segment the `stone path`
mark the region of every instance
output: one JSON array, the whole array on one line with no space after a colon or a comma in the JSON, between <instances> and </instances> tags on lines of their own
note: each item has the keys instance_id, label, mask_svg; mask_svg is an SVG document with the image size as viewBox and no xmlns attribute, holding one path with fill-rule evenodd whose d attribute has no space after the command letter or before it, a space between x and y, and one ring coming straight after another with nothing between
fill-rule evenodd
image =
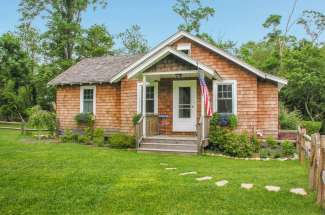
<instances>
[{"instance_id":1,"label":"stone path","mask_svg":"<svg viewBox=\"0 0 325 215\"><path fill-rule=\"evenodd\" d=\"M194 171L192 172L186 172L178 174L181 176L192 175L194 175L198 173Z\"/></svg>"},{"instance_id":2,"label":"stone path","mask_svg":"<svg viewBox=\"0 0 325 215\"><path fill-rule=\"evenodd\" d=\"M280 191L280 187L276 186L268 185L269 186L265 186L266 190L270 192L279 192Z\"/></svg>"},{"instance_id":3,"label":"stone path","mask_svg":"<svg viewBox=\"0 0 325 215\"><path fill-rule=\"evenodd\" d=\"M229 183L227 180L222 180L215 183L218 187L226 186L225 185Z\"/></svg>"},{"instance_id":4,"label":"stone path","mask_svg":"<svg viewBox=\"0 0 325 215\"><path fill-rule=\"evenodd\" d=\"M307 194L307 192L302 188L294 188L290 189L290 192L297 195L306 196ZM267 191L272 192L278 192L282 189L278 186L268 185L266 185L265 188ZM254 184L250 183L242 183L241 186L242 189L250 190L251 189L254 187ZM215 185L219 187L222 187L228 184L230 182L226 180L221 180L216 182L215 181ZM202 176L204 177L199 177L195 179L198 181L205 181L210 180L214 177L210 176ZM179 177L180 176L194 175L199 174L195 171L190 171L192 172L187 172L179 173ZM166 167L165 170L175 170L178 168L174 167ZM164 163L160 163L161 166L167 166L170 164Z\"/></svg>"},{"instance_id":5,"label":"stone path","mask_svg":"<svg viewBox=\"0 0 325 215\"><path fill-rule=\"evenodd\" d=\"M214 177L209 176L206 176L202 177L196 178L197 181L201 181L210 180Z\"/></svg>"},{"instance_id":6,"label":"stone path","mask_svg":"<svg viewBox=\"0 0 325 215\"><path fill-rule=\"evenodd\" d=\"M248 190L253 188L254 185L249 183L242 183L241 186L241 188L246 189Z\"/></svg>"}]
</instances>

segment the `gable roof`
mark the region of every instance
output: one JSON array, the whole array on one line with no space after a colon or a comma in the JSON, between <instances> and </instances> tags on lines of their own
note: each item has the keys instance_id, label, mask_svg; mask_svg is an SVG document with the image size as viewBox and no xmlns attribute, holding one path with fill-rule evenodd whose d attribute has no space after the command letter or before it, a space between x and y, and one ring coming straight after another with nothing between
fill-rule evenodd
<instances>
[{"instance_id":1,"label":"gable roof","mask_svg":"<svg viewBox=\"0 0 325 215\"><path fill-rule=\"evenodd\" d=\"M173 55L190 64L204 71L211 77L213 77L217 79L221 79L221 78L215 70L208 66L200 62L193 59L189 56L185 54L170 47L165 47L151 56L147 58L146 57L146 61L128 73L128 78L130 78L134 77L140 73L153 65L169 55Z\"/></svg>"},{"instance_id":2,"label":"gable roof","mask_svg":"<svg viewBox=\"0 0 325 215\"><path fill-rule=\"evenodd\" d=\"M82 60L65 71L52 80L47 84L51 85L80 84L105 83L111 82L111 78L116 75L120 73L120 71L132 64L142 57L144 55L134 55L132 56L107 56L103 57L87 58Z\"/></svg>"},{"instance_id":3,"label":"gable roof","mask_svg":"<svg viewBox=\"0 0 325 215\"><path fill-rule=\"evenodd\" d=\"M149 58L167 46L184 37L189 39L199 44L220 55L238 65L244 68L248 71L263 79L265 79L273 81L283 85L287 84L287 80L261 71L248 64L234 56L214 46L203 40L184 31L178 32L161 43L154 48L148 53L132 64L131 64L113 77L112 76L111 82L117 82L122 78L128 73L139 66Z\"/></svg>"}]
</instances>

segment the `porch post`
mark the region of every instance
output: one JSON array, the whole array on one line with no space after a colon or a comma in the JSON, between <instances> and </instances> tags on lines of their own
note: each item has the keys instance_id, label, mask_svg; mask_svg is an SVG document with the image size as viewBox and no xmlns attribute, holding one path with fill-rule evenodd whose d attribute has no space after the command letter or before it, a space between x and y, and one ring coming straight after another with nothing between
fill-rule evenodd
<instances>
[{"instance_id":1,"label":"porch post","mask_svg":"<svg viewBox=\"0 0 325 215\"><path fill-rule=\"evenodd\" d=\"M143 91L142 99L143 97L142 104L142 108L143 124L143 137L146 137L146 77L147 76L143 75L143 79L142 83L143 88L142 93Z\"/></svg>"},{"instance_id":2,"label":"porch post","mask_svg":"<svg viewBox=\"0 0 325 215\"><path fill-rule=\"evenodd\" d=\"M202 124L201 129L202 127L201 135L203 140L205 138L204 134L205 128L205 112L204 97L202 93L202 87L201 90L201 112ZM203 79L204 79L204 73L201 69L200 74L200 78Z\"/></svg>"}]
</instances>

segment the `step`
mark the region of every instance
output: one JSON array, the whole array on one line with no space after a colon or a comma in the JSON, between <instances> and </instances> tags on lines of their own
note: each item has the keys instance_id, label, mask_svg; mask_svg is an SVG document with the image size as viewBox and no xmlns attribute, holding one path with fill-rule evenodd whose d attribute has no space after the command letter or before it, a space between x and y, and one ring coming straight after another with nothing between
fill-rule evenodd
<instances>
[{"instance_id":1,"label":"step","mask_svg":"<svg viewBox=\"0 0 325 215\"><path fill-rule=\"evenodd\" d=\"M195 137L147 137L143 139L144 144L145 143L158 143L175 144L197 144L198 142L197 138Z\"/></svg>"},{"instance_id":2,"label":"step","mask_svg":"<svg viewBox=\"0 0 325 215\"><path fill-rule=\"evenodd\" d=\"M146 143L142 143L140 147L146 149L156 148L157 149L164 149L169 150L167 149L175 150L173 149L180 150L197 150L197 144L177 144L171 143L173 144L167 143L150 143L144 142Z\"/></svg>"},{"instance_id":3,"label":"step","mask_svg":"<svg viewBox=\"0 0 325 215\"><path fill-rule=\"evenodd\" d=\"M179 150L173 149L175 150L167 149L163 149L149 148L151 149L141 148L141 146L138 150L138 152L147 152L168 153L185 154L197 154L197 150Z\"/></svg>"}]
</instances>

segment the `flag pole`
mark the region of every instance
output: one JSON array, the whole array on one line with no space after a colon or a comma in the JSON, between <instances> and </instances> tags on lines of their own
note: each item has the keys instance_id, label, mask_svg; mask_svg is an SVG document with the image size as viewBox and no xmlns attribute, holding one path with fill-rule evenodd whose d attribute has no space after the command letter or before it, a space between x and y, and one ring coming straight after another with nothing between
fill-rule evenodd
<instances>
[{"instance_id":1,"label":"flag pole","mask_svg":"<svg viewBox=\"0 0 325 215\"><path fill-rule=\"evenodd\" d=\"M197 62L197 69L199 76L199 80L201 88L200 87L201 91L201 113L202 123L201 121L202 125L201 127L202 129L201 133L203 136L204 132L205 128L204 129L205 123L205 119L204 114L205 116L204 109L205 111L204 101L204 97L202 89L203 87L200 79L204 80L204 74L203 70L199 70L198 61Z\"/></svg>"}]
</instances>

